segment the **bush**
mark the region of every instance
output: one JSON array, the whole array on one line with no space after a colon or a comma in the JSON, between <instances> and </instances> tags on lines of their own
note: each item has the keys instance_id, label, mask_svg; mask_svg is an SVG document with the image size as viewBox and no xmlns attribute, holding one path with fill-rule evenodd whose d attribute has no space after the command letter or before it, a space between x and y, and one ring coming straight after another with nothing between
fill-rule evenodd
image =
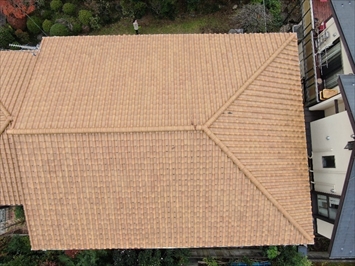
<instances>
[{"instance_id":1,"label":"bush","mask_svg":"<svg viewBox=\"0 0 355 266\"><path fill-rule=\"evenodd\" d=\"M285 265L290 266L310 266L313 264L307 258L298 253L297 248L296 246L285 246L283 247L278 247L279 253L273 260L273 261L272 265L281 266Z\"/></svg>"},{"instance_id":2,"label":"bush","mask_svg":"<svg viewBox=\"0 0 355 266\"><path fill-rule=\"evenodd\" d=\"M52 21L47 19L42 23L42 26L43 30L47 33L49 33L51 28L53 25Z\"/></svg>"},{"instance_id":3,"label":"bush","mask_svg":"<svg viewBox=\"0 0 355 266\"><path fill-rule=\"evenodd\" d=\"M76 5L75 5L71 3L65 3L62 8L63 12L68 15L73 15L75 13L76 9Z\"/></svg>"},{"instance_id":4,"label":"bush","mask_svg":"<svg viewBox=\"0 0 355 266\"><path fill-rule=\"evenodd\" d=\"M52 12L49 10L42 10L40 13L42 18L45 19L51 19L52 15Z\"/></svg>"},{"instance_id":5,"label":"bush","mask_svg":"<svg viewBox=\"0 0 355 266\"><path fill-rule=\"evenodd\" d=\"M2 26L4 27L0 27L0 48L7 49L9 48L9 44L15 41L15 39L13 35L12 36L12 31L10 27Z\"/></svg>"},{"instance_id":6,"label":"bush","mask_svg":"<svg viewBox=\"0 0 355 266\"><path fill-rule=\"evenodd\" d=\"M15 215L15 218L18 220L25 219L25 215L24 211L23 206L16 206L14 211Z\"/></svg>"},{"instance_id":7,"label":"bush","mask_svg":"<svg viewBox=\"0 0 355 266\"><path fill-rule=\"evenodd\" d=\"M187 10L191 12L192 11L197 11L198 9L199 3L200 5L200 0L186 0L187 6Z\"/></svg>"},{"instance_id":8,"label":"bush","mask_svg":"<svg viewBox=\"0 0 355 266\"><path fill-rule=\"evenodd\" d=\"M50 29L50 35L53 36L66 36L70 35L70 32L68 28L64 25L60 23L55 23Z\"/></svg>"},{"instance_id":9,"label":"bush","mask_svg":"<svg viewBox=\"0 0 355 266\"><path fill-rule=\"evenodd\" d=\"M91 12L87 10L80 10L79 13L79 20L82 24L87 26L88 24L89 26L90 20L93 16Z\"/></svg>"},{"instance_id":10,"label":"bush","mask_svg":"<svg viewBox=\"0 0 355 266\"><path fill-rule=\"evenodd\" d=\"M90 27L93 29L100 29L101 27L100 22L99 24L100 18L97 16L93 17L91 17L90 20Z\"/></svg>"},{"instance_id":11,"label":"bush","mask_svg":"<svg viewBox=\"0 0 355 266\"><path fill-rule=\"evenodd\" d=\"M139 19L143 17L146 13L147 7L146 3L139 1L135 3L133 7L133 12L135 17Z\"/></svg>"},{"instance_id":12,"label":"bush","mask_svg":"<svg viewBox=\"0 0 355 266\"><path fill-rule=\"evenodd\" d=\"M77 18L71 17L66 19L65 18L67 28L72 32L72 35L76 35L80 33L82 29L80 22Z\"/></svg>"},{"instance_id":13,"label":"bush","mask_svg":"<svg viewBox=\"0 0 355 266\"><path fill-rule=\"evenodd\" d=\"M19 29L15 31L15 34L20 43L25 44L27 44L29 42L29 38L30 38L28 33L23 31L20 29Z\"/></svg>"},{"instance_id":14,"label":"bush","mask_svg":"<svg viewBox=\"0 0 355 266\"><path fill-rule=\"evenodd\" d=\"M52 10L57 12L58 11L62 8L63 4L62 1L58 0L52 0L50 3L50 7Z\"/></svg>"},{"instance_id":15,"label":"bush","mask_svg":"<svg viewBox=\"0 0 355 266\"><path fill-rule=\"evenodd\" d=\"M165 18L174 19L176 15L176 1L174 0L149 0L150 9L156 17L161 18Z\"/></svg>"},{"instance_id":16,"label":"bush","mask_svg":"<svg viewBox=\"0 0 355 266\"><path fill-rule=\"evenodd\" d=\"M39 34L41 31L42 19L36 16L32 16L30 17L29 17L26 24L29 31L34 34Z\"/></svg>"}]
</instances>

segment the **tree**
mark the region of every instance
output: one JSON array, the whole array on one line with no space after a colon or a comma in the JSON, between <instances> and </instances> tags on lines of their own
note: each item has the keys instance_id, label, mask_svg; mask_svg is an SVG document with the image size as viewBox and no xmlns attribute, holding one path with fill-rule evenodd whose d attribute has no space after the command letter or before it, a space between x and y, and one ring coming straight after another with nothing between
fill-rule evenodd
<instances>
[{"instance_id":1,"label":"tree","mask_svg":"<svg viewBox=\"0 0 355 266\"><path fill-rule=\"evenodd\" d=\"M36 8L35 4L35 0L0 0L0 10L6 17L8 22L12 27L16 29L20 29L24 30L26 27L26 17L30 14L34 12Z\"/></svg>"},{"instance_id":2,"label":"tree","mask_svg":"<svg viewBox=\"0 0 355 266\"><path fill-rule=\"evenodd\" d=\"M265 11L264 6L259 4L249 4L244 6L234 18L235 23L237 28L243 28L245 32L254 33L264 32L269 31L275 28L274 20L273 16L269 13Z\"/></svg>"}]
</instances>

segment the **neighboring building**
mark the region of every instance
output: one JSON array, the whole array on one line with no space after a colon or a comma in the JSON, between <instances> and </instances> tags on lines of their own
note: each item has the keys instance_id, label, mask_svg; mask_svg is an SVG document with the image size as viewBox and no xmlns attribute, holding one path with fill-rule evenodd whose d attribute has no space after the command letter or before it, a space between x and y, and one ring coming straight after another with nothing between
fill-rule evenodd
<instances>
[{"instance_id":1,"label":"neighboring building","mask_svg":"<svg viewBox=\"0 0 355 266\"><path fill-rule=\"evenodd\" d=\"M350 181L351 172L354 156L350 150L343 148L353 141L355 129L351 122L352 117L350 111L352 107L346 102L354 99L346 99L345 90L352 97L351 90L355 90L354 72L355 26L355 0L322 1L314 0L312 1L304 1L304 25L303 30L305 34L309 31L312 38L304 46L304 39L299 42L299 49L303 51L300 55L308 54L309 62L314 61L314 66L301 57L304 80L309 81L304 83L306 112L311 117L308 111L314 112L313 117L319 117L310 123L311 143L311 150L310 159L313 209L316 233L331 239L330 258L355 258L354 192L354 182Z\"/></svg>"},{"instance_id":2,"label":"neighboring building","mask_svg":"<svg viewBox=\"0 0 355 266\"><path fill-rule=\"evenodd\" d=\"M44 38L36 56L22 51L0 51L1 91L1 120L0 204L24 205L32 249L50 249L210 247L313 244L313 232L303 110L296 34L271 34L104 36L58 37Z\"/></svg>"}]
</instances>

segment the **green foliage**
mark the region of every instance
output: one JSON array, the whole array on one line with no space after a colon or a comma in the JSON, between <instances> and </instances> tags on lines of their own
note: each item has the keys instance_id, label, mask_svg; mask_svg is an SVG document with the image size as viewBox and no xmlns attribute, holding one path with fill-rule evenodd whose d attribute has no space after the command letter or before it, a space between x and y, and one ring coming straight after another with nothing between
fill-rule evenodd
<instances>
[{"instance_id":1,"label":"green foliage","mask_svg":"<svg viewBox=\"0 0 355 266\"><path fill-rule=\"evenodd\" d=\"M174 250L170 249L165 249L167 250L161 249L163 250L115 250L113 253L113 265L116 266L137 265L142 266L151 265L151 266L155 265L166 266L176 266L185 265L188 261L189 256L190 252L186 249L178 249Z\"/></svg>"},{"instance_id":2,"label":"green foliage","mask_svg":"<svg viewBox=\"0 0 355 266\"><path fill-rule=\"evenodd\" d=\"M75 18L72 17L67 19L68 24L67 27L69 28L73 35L75 35L79 34L82 30L82 28L79 20L76 18Z\"/></svg>"},{"instance_id":3,"label":"green foliage","mask_svg":"<svg viewBox=\"0 0 355 266\"><path fill-rule=\"evenodd\" d=\"M7 253L11 254L12 255L16 255L20 254L27 255L31 252L31 248L30 241L28 236L13 236L5 249Z\"/></svg>"},{"instance_id":4,"label":"green foliage","mask_svg":"<svg viewBox=\"0 0 355 266\"><path fill-rule=\"evenodd\" d=\"M11 27L6 25L1 27L0 28L0 48L7 49L9 49L9 44L15 41L15 38L12 33L13 31Z\"/></svg>"},{"instance_id":5,"label":"green foliage","mask_svg":"<svg viewBox=\"0 0 355 266\"><path fill-rule=\"evenodd\" d=\"M66 36L70 35L70 32L68 28L64 25L60 23L55 23L50 29L50 35L53 36Z\"/></svg>"},{"instance_id":6,"label":"green foliage","mask_svg":"<svg viewBox=\"0 0 355 266\"><path fill-rule=\"evenodd\" d=\"M297 248L296 246L281 246L283 247L278 247L279 253L279 254L275 259L274 257L273 264L271 265L280 266L310 266L313 264L307 258L298 253Z\"/></svg>"},{"instance_id":7,"label":"green foliage","mask_svg":"<svg viewBox=\"0 0 355 266\"><path fill-rule=\"evenodd\" d=\"M71 3L65 3L62 8L63 12L68 15L73 15L75 13L76 9L76 5L75 5Z\"/></svg>"},{"instance_id":8,"label":"green foliage","mask_svg":"<svg viewBox=\"0 0 355 266\"><path fill-rule=\"evenodd\" d=\"M22 48L18 47L10 46L10 50L19 50ZM16 41L15 41L13 42L12 43L12 44L19 45L20 45L20 43Z\"/></svg>"},{"instance_id":9,"label":"green foliage","mask_svg":"<svg viewBox=\"0 0 355 266\"><path fill-rule=\"evenodd\" d=\"M23 31L20 29L19 29L15 31L15 34L17 38L21 44L27 44L29 42L29 38L30 38L28 33Z\"/></svg>"},{"instance_id":10,"label":"green foliage","mask_svg":"<svg viewBox=\"0 0 355 266\"><path fill-rule=\"evenodd\" d=\"M138 265L141 266L159 266L161 265L160 260L161 262L161 254L160 250L144 250L140 252L138 256Z\"/></svg>"},{"instance_id":11,"label":"green foliage","mask_svg":"<svg viewBox=\"0 0 355 266\"><path fill-rule=\"evenodd\" d=\"M41 18L37 16L32 16L28 18L27 21L26 26L27 24L27 29L32 33L36 35L37 34L41 33L41 28L42 22L43 22Z\"/></svg>"},{"instance_id":12,"label":"green foliage","mask_svg":"<svg viewBox=\"0 0 355 266\"><path fill-rule=\"evenodd\" d=\"M39 13L41 13L41 17L44 19L51 19L52 17L52 11L48 10L43 10Z\"/></svg>"},{"instance_id":13,"label":"green foliage","mask_svg":"<svg viewBox=\"0 0 355 266\"><path fill-rule=\"evenodd\" d=\"M98 22L100 22L100 18L97 16L93 16L95 17L91 17L90 20L90 27L93 29L100 29L101 27L100 23Z\"/></svg>"},{"instance_id":14,"label":"green foliage","mask_svg":"<svg viewBox=\"0 0 355 266\"><path fill-rule=\"evenodd\" d=\"M43 30L47 33L49 33L51 28L53 25L52 21L47 19L42 23L42 26Z\"/></svg>"},{"instance_id":15,"label":"green foliage","mask_svg":"<svg viewBox=\"0 0 355 266\"><path fill-rule=\"evenodd\" d=\"M90 24L90 20L93 16L91 11L87 10L80 10L79 13L79 19L82 24L87 26L88 25Z\"/></svg>"},{"instance_id":16,"label":"green foliage","mask_svg":"<svg viewBox=\"0 0 355 266\"><path fill-rule=\"evenodd\" d=\"M281 27L282 23L281 12L281 1L279 0L265 0L265 3L266 7L270 12L274 18L274 21L275 27Z\"/></svg>"},{"instance_id":17,"label":"green foliage","mask_svg":"<svg viewBox=\"0 0 355 266\"><path fill-rule=\"evenodd\" d=\"M16 206L14 211L15 215L15 218L18 220L23 220L25 219L25 215L23 206Z\"/></svg>"},{"instance_id":18,"label":"green foliage","mask_svg":"<svg viewBox=\"0 0 355 266\"><path fill-rule=\"evenodd\" d=\"M32 257L27 256L20 254L21 255L17 255L13 256L11 260L7 262L0 264L3 266L20 266L24 265L29 266L34 266L38 265L33 259Z\"/></svg>"},{"instance_id":19,"label":"green foliage","mask_svg":"<svg viewBox=\"0 0 355 266\"><path fill-rule=\"evenodd\" d=\"M197 11L200 3L202 1L200 0L186 0L187 8L187 10L191 12L192 11Z\"/></svg>"},{"instance_id":20,"label":"green foliage","mask_svg":"<svg viewBox=\"0 0 355 266\"><path fill-rule=\"evenodd\" d=\"M149 5L151 10L156 17L161 19L162 18L168 18L173 20L175 18L177 10L176 9L176 1L174 0L149 0Z\"/></svg>"},{"instance_id":21,"label":"green foliage","mask_svg":"<svg viewBox=\"0 0 355 266\"><path fill-rule=\"evenodd\" d=\"M218 264L216 260L216 259L209 257L207 258L203 258L203 261L207 263L208 266L218 266Z\"/></svg>"},{"instance_id":22,"label":"green foliage","mask_svg":"<svg viewBox=\"0 0 355 266\"><path fill-rule=\"evenodd\" d=\"M112 265L111 254L111 253L105 250L83 250L85 251L80 251L77 256L74 257L76 258L71 258L63 254L59 255L58 259L61 263L62 264L66 266L86 266L91 265L89 266L102 265Z\"/></svg>"},{"instance_id":23,"label":"green foliage","mask_svg":"<svg viewBox=\"0 0 355 266\"><path fill-rule=\"evenodd\" d=\"M267 254L268 259L272 260L273 259L277 257L280 253L278 250L279 249L275 246L270 246L267 250L266 252Z\"/></svg>"},{"instance_id":24,"label":"green foliage","mask_svg":"<svg viewBox=\"0 0 355 266\"><path fill-rule=\"evenodd\" d=\"M265 7L267 11L268 12L272 15L273 19L273 28L274 26L277 30L282 24L281 11L281 1L279 0L253 0L249 3L254 4L258 4L263 5L265 1Z\"/></svg>"},{"instance_id":25,"label":"green foliage","mask_svg":"<svg viewBox=\"0 0 355 266\"><path fill-rule=\"evenodd\" d=\"M62 8L63 4L61 0L52 0L50 3L50 7L52 10L57 12L58 11Z\"/></svg>"},{"instance_id":26,"label":"green foliage","mask_svg":"<svg viewBox=\"0 0 355 266\"><path fill-rule=\"evenodd\" d=\"M147 9L147 4L141 1L136 2L133 6L133 12L135 17L139 19L143 17L146 13Z\"/></svg>"}]
</instances>

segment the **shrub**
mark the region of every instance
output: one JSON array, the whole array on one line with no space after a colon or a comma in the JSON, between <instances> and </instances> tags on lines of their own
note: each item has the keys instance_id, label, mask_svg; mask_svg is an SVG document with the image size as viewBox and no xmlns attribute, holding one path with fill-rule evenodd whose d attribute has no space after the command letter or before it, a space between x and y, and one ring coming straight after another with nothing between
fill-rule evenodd
<instances>
[{"instance_id":1,"label":"shrub","mask_svg":"<svg viewBox=\"0 0 355 266\"><path fill-rule=\"evenodd\" d=\"M29 31L34 34L39 34L41 31L42 19L36 16L32 16L30 17L29 17L26 24Z\"/></svg>"},{"instance_id":2,"label":"shrub","mask_svg":"<svg viewBox=\"0 0 355 266\"><path fill-rule=\"evenodd\" d=\"M25 215L24 211L23 206L16 206L14 211L15 215L15 217L18 221L19 220L25 219Z\"/></svg>"},{"instance_id":3,"label":"shrub","mask_svg":"<svg viewBox=\"0 0 355 266\"><path fill-rule=\"evenodd\" d=\"M290 266L310 266L313 264L307 258L298 253L297 248L296 246L285 246L283 247L279 247L279 255L273 260L273 264L271 265L281 266L285 265Z\"/></svg>"},{"instance_id":4,"label":"shrub","mask_svg":"<svg viewBox=\"0 0 355 266\"><path fill-rule=\"evenodd\" d=\"M267 249L266 254L267 252L267 258L271 260L277 257L280 253L278 250L279 249L275 246L271 246Z\"/></svg>"},{"instance_id":5,"label":"shrub","mask_svg":"<svg viewBox=\"0 0 355 266\"><path fill-rule=\"evenodd\" d=\"M39 13L41 13L41 17L44 19L51 19L52 15L52 12L49 10L43 10Z\"/></svg>"},{"instance_id":6,"label":"shrub","mask_svg":"<svg viewBox=\"0 0 355 266\"><path fill-rule=\"evenodd\" d=\"M149 0L150 9L156 17L161 18L165 18L174 19L176 15L176 1L174 0Z\"/></svg>"},{"instance_id":7,"label":"shrub","mask_svg":"<svg viewBox=\"0 0 355 266\"><path fill-rule=\"evenodd\" d=\"M60 23L55 23L50 29L50 35L53 36L66 36L70 35L70 32L68 28L64 25Z\"/></svg>"},{"instance_id":8,"label":"shrub","mask_svg":"<svg viewBox=\"0 0 355 266\"><path fill-rule=\"evenodd\" d=\"M15 39L13 35L12 34L10 26L9 27L3 26L4 27L0 27L0 48L7 49L9 48L9 44L15 41Z\"/></svg>"},{"instance_id":9,"label":"shrub","mask_svg":"<svg viewBox=\"0 0 355 266\"><path fill-rule=\"evenodd\" d=\"M75 5L71 3L65 3L62 8L63 12L68 15L73 15L75 13L76 9L76 5Z\"/></svg>"},{"instance_id":10,"label":"shrub","mask_svg":"<svg viewBox=\"0 0 355 266\"><path fill-rule=\"evenodd\" d=\"M76 35L80 33L82 29L80 22L77 18L71 17L66 19L65 18L66 24L66 25L72 33L74 35Z\"/></svg>"},{"instance_id":11,"label":"shrub","mask_svg":"<svg viewBox=\"0 0 355 266\"><path fill-rule=\"evenodd\" d=\"M93 17L91 17L90 20L90 27L93 29L100 29L101 27L100 22L99 24L100 18L97 16Z\"/></svg>"},{"instance_id":12,"label":"shrub","mask_svg":"<svg viewBox=\"0 0 355 266\"><path fill-rule=\"evenodd\" d=\"M58 11L62 8L63 4L62 1L58 0L52 0L50 3L50 8L54 11Z\"/></svg>"},{"instance_id":13,"label":"shrub","mask_svg":"<svg viewBox=\"0 0 355 266\"><path fill-rule=\"evenodd\" d=\"M19 29L15 31L15 34L20 43L25 44L27 44L29 41L29 35L28 33L23 31L20 29Z\"/></svg>"},{"instance_id":14,"label":"shrub","mask_svg":"<svg viewBox=\"0 0 355 266\"><path fill-rule=\"evenodd\" d=\"M80 22L84 25L89 25L90 21L91 16L92 18L92 13L90 11L86 10L80 10L79 13L79 18Z\"/></svg>"},{"instance_id":15,"label":"shrub","mask_svg":"<svg viewBox=\"0 0 355 266\"><path fill-rule=\"evenodd\" d=\"M47 19L42 23L42 26L43 30L47 33L49 33L51 28L53 25L52 21Z\"/></svg>"},{"instance_id":16,"label":"shrub","mask_svg":"<svg viewBox=\"0 0 355 266\"><path fill-rule=\"evenodd\" d=\"M133 12L135 17L139 19L143 17L146 13L147 6L146 3L139 1L135 3L133 7Z\"/></svg>"}]
</instances>

